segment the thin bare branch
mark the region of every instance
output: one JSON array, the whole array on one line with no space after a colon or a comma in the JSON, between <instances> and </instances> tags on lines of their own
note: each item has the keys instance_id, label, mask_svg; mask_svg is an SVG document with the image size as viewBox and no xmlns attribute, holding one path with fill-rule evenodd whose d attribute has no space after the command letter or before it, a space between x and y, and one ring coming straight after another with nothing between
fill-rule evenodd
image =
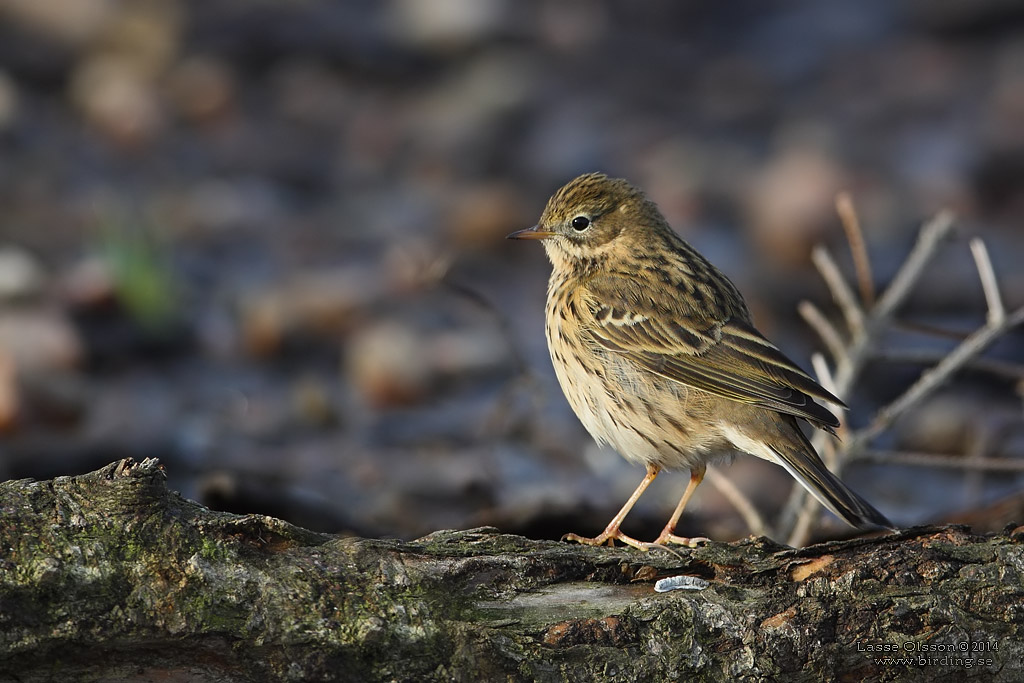
<instances>
[{"instance_id":1,"label":"thin bare branch","mask_svg":"<svg viewBox=\"0 0 1024 683\"><path fill-rule=\"evenodd\" d=\"M811 258L828 286L837 305L840 309L846 321L854 340L862 338L866 331L866 317L863 309L857 301L853 292L828 250L824 247L819 245L812 250Z\"/></svg>"},{"instance_id":2,"label":"thin bare branch","mask_svg":"<svg viewBox=\"0 0 1024 683\"><path fill-rule=\"evenodd\" d=\"M890 363L931 365L936 363L946 356L947 352L921 349L872 349L870 353L871 359ZM1024 365L994 359L977 357L967 360L962 368L987 373L1012 380L1024 380Z\"/></svg>"},{"instance_id":3,"label":"thin bare branch","mask_svg":"<svg viewBox=\"0 0 1024 683\"><path fill-rule=\"evenodd\" d=\"M792 530L787 540L787 544L794 547L805 546L810 538L811 527L819 512L820 505L816 499L809 495L805 495L801 498L790 498L800 505L794 521ZM807 494L802 487L794 487L799 489L802 493Z\"/></svg>"},{"instance_id":4,"label":"thin bare branch","mask_svg":"<svg viewBox=\"0 0 1024 683\"><path fill-rule=\"evenodd\" d=\"M824 357L821 353L813 353L811 359L813 368L820 384L827 390L835 395L838 395L839 389ZM843 416L840 408L830 403L825 403L826 407L838 418L842 419Z\"/></svg>"},{"instance_id":5,"label":"thin bare branch","mask_svg":"<svg viewBox=\"0 0 1024 683\"><path fill-rule=\"evenodd\" d=\"M953 225L953 215L949 212L942 212L922 227L918 240L892 282L868 313L864 312L853 299L852 291L825 249L815 249L812 258L851 328L854 337L837 360L834 376L835 394L841 397L847 396L864 366L869 361L872 348L877 342L877 337L891 322L892 315L907 297ZM806 544L809 539L810 527L819 504L800 487L795 487L779 518L778 530L790 529L788 543L798 546ZM857 441L855 436L846 440L835 460L834 471L839 474ZM817 432L811 442L820 453L825 446L828 436L823 432ZM858 443L863 447L868 441L863 440Z\"/></svg>"},{"instance_id":6,"label":"thin bare branch","mask_svg":"<svg viewBox=\"0 0 1024 683\"><path fill-rule=\"evenodd\" d=\"M972 458L960 455L944 455L928 453L872 449L858 451L854 457L858 461L925 467L945 468L963 470L974 470L996 472L1024 472L1024 460L1016 459L986 457L982 458Z\"/></svg>"},{"instance_id":7,"label":"thin bare branch","mask_svg":"<svg viewBox=\"0 0 1024 683\"><path fill-rule=\"evenodd\" d=\"M989 324L973 333L932 368L923 372L920 378L899 397L879 411L869 425L859 430L853 434L848 447L849 452L855 452L865 444L889 427L910 408L929 396L947 380L1000 336L1013 327L1024 322L1024 306L1003 318L1000 324Z\"/></svg>"},{"instance_id":8,"label":"thin bare branch","mask_svg":"<svg viewBox=\"0 0 1024 683\"><path fill-rule=\"evenodd\" d=\"M862 302L865 307L869 308L874 304L875 298L872 270L860 222L850 194L844 190L838 194L836 200L836 207L849 244L856 271Z\"/></svg>"},{"instance_id":9,"label":"thin bare branch","mask_svg":"<svg viewBox=\"0 0 1024 683\"><path fill-rule=\"evenodd\" d=\"M748 497L715 467L708 467L705 477L733 506L743 519L751 533L755 535L770 535L768 527L763 518Z\"/></svg>"},{"instance_id":10,"label":"thin bare branch","mask_svg":"<svg viewBox=\"0 0 1024 683\"><path fill-rule=\"evenodd\" d=\"M903 394L877 412L867 425L846 435L834 453L825 433L817 433L811 442L836 473L851 459L933 467L945 467L976 472L1024 472L1024 461L989 457L991 439L975 445L971 458L869 449L869 443L896 421L935 392L956 373L968 367L1019 381L1024 380L1024 366L980 357L987 347L1010 329L1024 322L1024 306L1007 314L1000 294L997 277L983 242L973 239L970 244L988 307L987 324L965 336L956 337L958 344L948 353L916 350L885 351L878 348L881 333L898 323L892 319L921 277L953 226L953 214L943 211L923 226L914 247L888 286L866 312L854 298L851 288L826 250L818 248L811 254L854 336L848 343L822 312L809 303L800 304L800 313L821 338L836 362L833 374L820 354L812 360L821 382L839 397L846 397L867 362L878 360L933 364ZM798 546L807 542L820 505L796 486L780 517L777 528L781 535L790 530L788 543ZM849 198L841 196L836 203L857 260L856 251L864 249L863 237ZM862 297L869 301L865 283L871 272L863 265L857 265Z\"/></svg>"},{"instance_id":11,"label":"thin bare branch","mask_svg":"<svg viewBox=\"0 0 1024 683\"><path fill-rule=\"evenodd\" d=\"M847 355L844 343L837 329L813 303L805 300L800 302L798 306L798 311L808 325L814 329L831 354L837 364L843 361Z\"/></svg>"},{"instance_id":12,"label":"thin bare branch","mask_svg":"<svg viewBox=\"0 0 1024 683\"><path fill-rule=\"evenodd\" d=\"M969 331L963 331L950 329L933 324L917 321L913 321L905 320L893 320L891 324L893 328L918 334L921 334L946 339L951 339L960 342L968 336Z\"/></svg>"},{"instance_id":13,"label":"thin bare branch","mask_svg":"<svg viewBox=\"0 0 1024 683\"><path fill-rule=\"evenodd\" d=\"M979 238L971 238L970 247L979 275L988 307L988 313L987 318L990 325L997 325L1005 318L1006 314L996 277L987 249L983 241Z\"/></svg>"},{"instance_id":14,"label":"thin bare branch","mask_svg":"<svg viewBox=\"0 0 1024 683\"><path fill-rule=\"evenodd\" d=\"M872 310L872 318L876 321L883 321L888 319L905 299L919 279L924 269L954 225L954 215L949 211L942 211L927 223L922 229L915 245L903 264Z\"/></svg>"},{"instance_id":15,"label":"thin bare branch","mask_svg":"<svg viewBox=\"0 0 1024 683\"><path fill-rule=\"evenodd\" d=\"M998 428L994 421L982 421L972 424L964 460L971 462L979 462L989 459L989 455L996 440ZM981 469L968 467L964 479L965 500L971 508L979 504L985 477L986 471Z\"/></svg>"}]
</instances>

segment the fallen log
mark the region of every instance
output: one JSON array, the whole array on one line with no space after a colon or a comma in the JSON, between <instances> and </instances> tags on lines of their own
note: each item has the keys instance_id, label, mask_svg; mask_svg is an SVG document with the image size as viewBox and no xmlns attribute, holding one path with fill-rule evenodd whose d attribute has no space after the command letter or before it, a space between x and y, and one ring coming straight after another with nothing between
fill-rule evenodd
<instances>
[{"instance_id":1,"label":"fallen log","mask_svg":"<svg viewBox=\"0 0 1024 683\"><path fill-rule=\"evenodd\" d=\"M22 480L0 483L0 680L21 681L268 681L440 681L897 680L912 679L1011 681L1024 679L1024 527L982 537L958 526L915 528L890 534L792 549L763 538L643 552L627 548L597 548L504 535L492 528L438 532L412 542L350 538L314 533L270 517L213 512L168 490L157 460L122 460L90 474L43 481Z\"/></svg>"}]
</instances>

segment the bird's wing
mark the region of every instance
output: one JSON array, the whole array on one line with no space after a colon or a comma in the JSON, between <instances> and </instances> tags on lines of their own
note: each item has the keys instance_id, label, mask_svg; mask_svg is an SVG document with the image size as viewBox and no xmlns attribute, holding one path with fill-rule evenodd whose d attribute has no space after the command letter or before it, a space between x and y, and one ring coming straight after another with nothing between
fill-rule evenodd
<instances>
[{"instance_id":1,"label":"bird's wing","mask_svg":"<svg viewBox=\"0 0 1024 683\"><path fill-rule=\"evenodd\" d=\"M591 279L580 289L582 314L588 318L583 326L601 347L624 356L640 367L665 378L733 400L755 404L806 419L826 430L840 425L833 413L811 400L815 398L843 406L843 402L823 388L753 327L744 308L738 303L731 310L707 288L694 298L691 283L657 282L657 287L670 287L669 296L656 297L634 278L607 276Z\"/></svg>"}]
</instances>

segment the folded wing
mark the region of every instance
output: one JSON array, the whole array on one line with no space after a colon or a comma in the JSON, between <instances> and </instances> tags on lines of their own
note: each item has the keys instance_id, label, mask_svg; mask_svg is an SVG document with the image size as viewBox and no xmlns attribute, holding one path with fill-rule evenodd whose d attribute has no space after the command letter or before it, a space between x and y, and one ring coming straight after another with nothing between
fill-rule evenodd
<instances>
[{"instance_id":1,"label":"folded wing","mask_svg":"<svg viewBox=\"0 0 1024 683\"><path fill-rule=\"evenodd\" d=\"M819 399L843 406L843 402L823 388L753 327L744 308L729 310L702 294L674 297L665 303L648 296L634 284L637 280L612 276L591 280L581 291L583 314L590 318L584 326L600 346L625 356L642 368L667 379L733 400L751 403L806 419L816 426L830 431L839 425L838 418L812 399ZM680 282L677 287L692 286Z\"/></svg>"}]
</instances>

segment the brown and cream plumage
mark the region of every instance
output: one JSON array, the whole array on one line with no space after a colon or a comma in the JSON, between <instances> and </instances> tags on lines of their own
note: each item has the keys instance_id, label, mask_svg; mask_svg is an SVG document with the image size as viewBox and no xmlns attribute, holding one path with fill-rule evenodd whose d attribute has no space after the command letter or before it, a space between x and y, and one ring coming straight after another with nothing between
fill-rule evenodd
<instances>
[{"instance_id":1,"label":"brown and cream plumage","mask_svg":"<svg viewBox=\"0 0 1024 683\"><path fill-rule=\"evenodd\" d=\"M843 404L797 366L755 329L743 298L731 281L671 230L655 205L626 181L591 172L570 182L550 199L537 226L509 235L517 239L541 239L553 267L546 304L546 336L558 380L576 414L596 441L609 444L628 460L647 466L645 479L600 536L590 539L570 534L570 539L595 544L617 539L638 547L649 547L618 530L625 515L662 468L691 470L691 482L666 527L654 543L691 542L674 534L674 527L710 461L736 451L747 452L780 465L827 507L853 526L891 527L891 522L829 472L799 428L798 418L831 432L840 422L814 399Z\"/></svg>"}]
</instances>

